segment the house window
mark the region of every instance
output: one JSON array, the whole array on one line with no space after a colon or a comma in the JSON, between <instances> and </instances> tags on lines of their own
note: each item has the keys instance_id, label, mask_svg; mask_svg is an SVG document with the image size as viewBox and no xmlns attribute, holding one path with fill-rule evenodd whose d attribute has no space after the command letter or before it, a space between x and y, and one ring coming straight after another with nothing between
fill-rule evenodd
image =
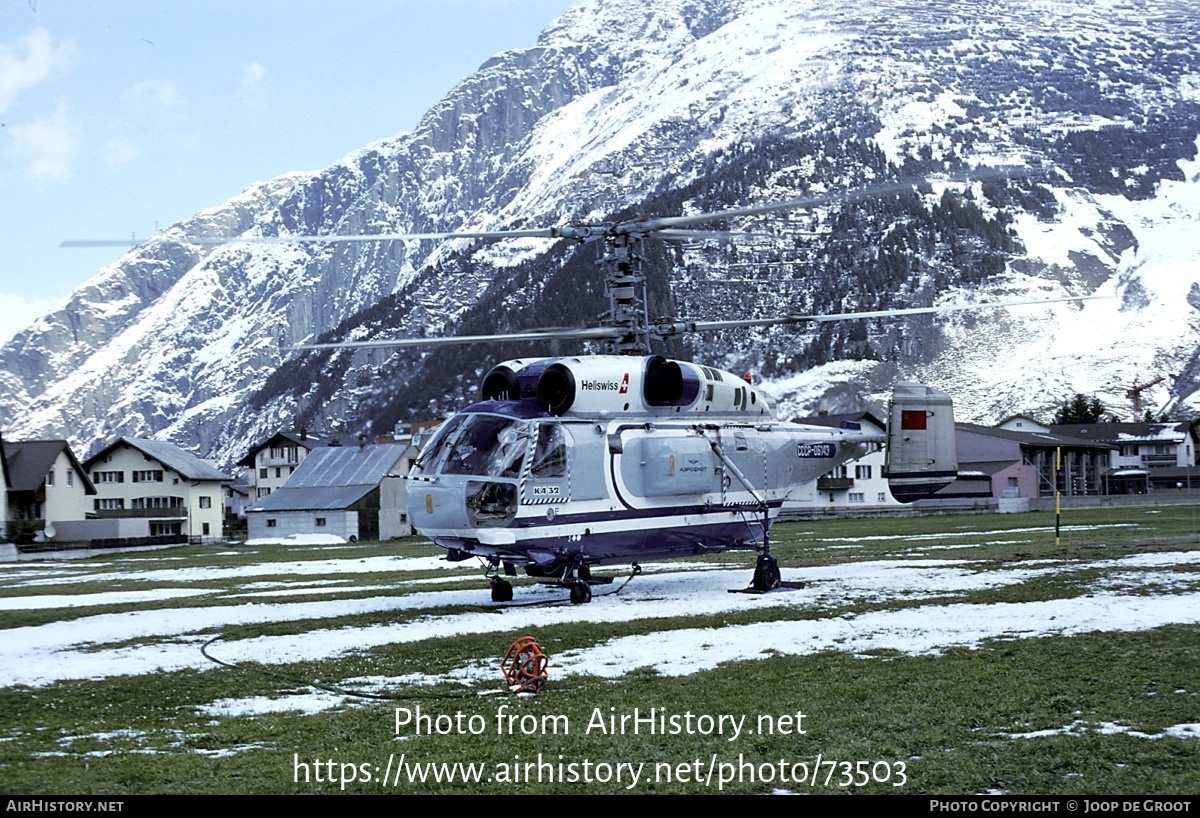
<instances>
[{"instance_id":1,"label":"house window","mask_svg":"<svg viewBox=\"0 0 1200 818\"><path fill-rule=\"evenodd\" d=\"M282 468L280 467L276 467L275 470L275 477L277 478L281 478L282 476Z\"/></svg>"},{"instance_id":2,"label":"house window","mask_svg":"<svg viewBox=\"0 0 1200 818\"><path fill-rule=\"evenodd\" d=\"M210 524L206 522L202 524L202 535L206 536L210 535Z\"/></svg>"},{"instance_id":3,"label":"house window","mask_svg":"<svg viewBox=\"0 0 1200 818\"><path fill-rule=\"evenodd\" d=\"M46 479L45 483L47 487L53 487L55 483L55 475L53 469L46 474Z\"/></svg>"},{"instance_id":4,"label":"house window","mask_svg":"<svg viewBox=\"0 0 1200 818\"><path fill-rule=\"evenodd\" d=\"M268 468L259 468L259 475L260 479L266 479L268 476Z\"/></svg>"},{"instance_id":5,"label":"house window","mask_svg":"<svg viewBox=\"0 0 1200 818\"><path fill-rule=\"evenodd\" d=\"M199 509L209 509L212 507L211 500L211 496L200 496L199 499Z\"/></svg>"},{"instance_id":6,"label":"house window","mask_svg":"<svg viewBox=\"0 0 1200 818\"><path fill-rule=\"evenodd\" d=\"M886 492L879 492L877 496L877 502L882 504L887 502L887 497Z\"/></svg>"},{"instance_id":7,"label":"house window","mask_svg":"<svg viewBox=\"0 0 1200 818\"><path fill-rule=\"evenodd\" d=\"M872 475L872 465L856 465L855 470L855 479L871 479Z\"/></svg>"},{"instance_id":8,"label":"house window","mask_svg":"<svg viewBox=\"0 0 1200 818\"><path fill-rule=\"evenodd\" d=\"M132 502L135 509L160 509L179 508L184 505L181 497L170 497L160 496L156 497L134 498Z\"/></svg>"},{"instance_id":9,"label":"house window","mask_svg":"<svg viewBox=\"0 0 1200 818\"><path fill-rule=\"evenodd\" d=\"M66 483L67 487L74 487L74 473L72 469L68 469L66 473Z\"/></svg>"},{"instance_id":10,"label":"house window","mask_svg":"<svg viewBox=\"0 0 1200 818\"><path fill-rule=\"evenodd\" d=\"M860 492L850 492L848 498L850 503L865 503L865 497L864 493Z\"/></svg>"},{"instance_id":11,"label":"house window","mask_svg":"<svg viewBox=\"0 0 1200 818\"><path fill-rule=\"evenodd\" d=\"M318 527L325 527L327 518L321 517L317 517L315 520L315 525Z\"/></svg>"},{"instance_id":12,"label":"house window","mask_svg":"<svg viewBox=\"0 0 1200 818\"><path fill-rule=\"evenodd\" d=\"M277 520L268 518L266 522L267 528L275 528L277 525Z\"/></svg>"},{"instance_id":13,"label":"house window","mask_svg":"<svg viewBox=\"0 0 1200 818\"><path fill-rule=\"evenodd\" d=\"M96 511L109 510L124 510L124 500L121 498L103 498L94 501L94 508Z\"/></svg>"},{"instance_id":14,"label":"house window","mask_svg":"<svg viewBox=\"0 0 1200 818\"><path fill-rule=\"evenodd\" d=\"M132 482L137 483L159 483L163 482L164 474L163 470L142 470L132 472Z\"/></svg>"},{"instance_id":15,"label":"house window","mask_svg":"<svg viewBox=\"0 0 1200 818\"><path fill-rule=\"evenodd\" d=\"M121 471L99 471L93 473L93 483L103 484L124 483L124 473Z\"/></svg>"}]
</instances>

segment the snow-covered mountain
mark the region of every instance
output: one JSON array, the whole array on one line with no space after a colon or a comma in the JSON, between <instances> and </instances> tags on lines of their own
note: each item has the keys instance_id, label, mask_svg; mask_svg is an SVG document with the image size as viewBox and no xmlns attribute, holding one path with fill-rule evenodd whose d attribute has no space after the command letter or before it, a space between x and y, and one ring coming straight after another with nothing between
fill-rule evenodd
<instances>
[{"instance_id":1,"label":"snow-covered mountain","mask_svg":"<svg viewBox=\"0 0 1200 818\"><path fill-rule=\"evenodd\" d=\"M1200 412L1200 64L1200 12L1192 3L1143 0L934 2L808 0L589 0L550 25L534 48L498 54L430 111L416 130L367 145L326 170L276 178L158 234L116 262L1 350L0 418L9 437L66 436L85 452L118 434L162 437L229 464L278 426L385 431L398 419L422 419L472 397L480 374L510 349L463 348L435 353L295 353L286 347L324 335L359 339L589 322L602 308L590 248L542 241L188 245L182 236L396 232L550 226L638 213L664 215L835 191L883 179L924 175L936 180L920 193L826 207L733 225L759 238L648 250L655 310L702 318L913 305L1004 297L1105 294L1108 300L942 318L725 334L693 341L679 351L712 363L756 369L778 393L785 413L840 407L882 392L897 376L917 377L954 393L962 418L988 422L1015 412L1045 412L1076 391L1095 393L1119 412L1130 382L1168 376L1144 401ZM996 166L1031 169L1012 182L937 183L944 172Z\"/></svg>"}]
</instances>

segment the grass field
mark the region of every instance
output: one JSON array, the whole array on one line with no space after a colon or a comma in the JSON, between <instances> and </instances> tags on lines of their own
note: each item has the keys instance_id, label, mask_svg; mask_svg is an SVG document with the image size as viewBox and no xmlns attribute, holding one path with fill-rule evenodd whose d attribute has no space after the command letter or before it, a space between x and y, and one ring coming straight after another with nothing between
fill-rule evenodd
<instances>
[{"instance_id":1,"label":"grass field","mask_svg":"<svg viewBox=\"0 0 1200 818\"><path fill-rule=\"evenodd\" d=\"M291 545L190 547L0 565L0 791L9 794L487 792L769 792L1175 794L1200 792L1200 545L1192 506L1162 506L1072 511L1056 545L1051 514L954 515L778 524L772 535L785 579L806 587L762 596L726 592L749 584L752 557L742 554L655 564L615 594L620 579L585 606L569 605L563 592L518 580L513 604L492 605L477 565L439 562L436 548L415 540L328 547ZM532 633L550 656L550 682L538 696L478 695L504 689L497 664L512 640Z\"/></svg>"}]
</instances>

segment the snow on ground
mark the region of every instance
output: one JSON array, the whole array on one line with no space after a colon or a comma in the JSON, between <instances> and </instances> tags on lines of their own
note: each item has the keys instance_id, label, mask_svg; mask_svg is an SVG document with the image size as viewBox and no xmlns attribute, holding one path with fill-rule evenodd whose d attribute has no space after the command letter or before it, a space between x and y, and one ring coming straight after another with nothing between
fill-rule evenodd
<instances>
[{"instance_id":1,"label":"snow on ground","mask_svg":"<svg viewBox=\"0 0 1200 818\"><path fill-rule=\"evenodd\" d=\"M391 574L445 569L459 567L478 570L478 564L473 561L450 563L438 557L405 558L388 556L344 559L273 562L223 566L183 568L185 569L116 570L81 577L77 575L71 577L72 581L86 580L93 582L130 581L157 583L170 583L208 581L229 581L237 578L270 575L302 576L373 573ZM49 577L37 578L13 584L8 587L62 584L64 580L60 572ZM0 574L1 581L6 575Z\"/></svg>"},{"instance_id":2,"label":"snow on ground","mask_svg":"<svg viewBox=\"0 0 1200 818\"><path fill-rule=\"evenodd\" d=\"M207 650L222 661L277 664L334 657L369 648L465 634L520 631L541 632L567 622L615 623L642 619L687 618L768 608L833 611L854 604L902 600L914 607L789 622L672 630L668 640L648 634L615 639L553 657L554 673L617 676L634 667L649 666L666 675L681 675L715 667L722 662L822 651L934 653L952 646L976 646L989 639L1140 629L1200 622L1200 551L1150 554L1090 562L1030 564L982 571L971 561L915 560L878 561L784 570L784 580L807 583L803 590L760 595L726 593L747 584L749 569L723 566L697 571L686 565L656 566L616 594L614 585L583 607L566 604L560 590L522 586L514 605L491 605L486 587L299 603L254 601L194 608L146 609L8 629L0 645L0 686L49 684L55 681L216 667L200 652L215 630L229 625L312 620L331 622L358 614L394 611L407 621L364 627L324 627L292 635L264 636L211 644ZM958 601L968 592L1022 583L1035 578L1095 569L1109 573L1071 599L986 605ZM474 664L449 675L462 680L493 679L495 667ZM469 610L438 616L421 615L421 610L464 605ZM266 563L260 572L277 572L280 564ZM521 604L539 600L555 604L533 607ZM1138 583L1137 570L1152 572ZM370 560L352 561L374 568Z\"/></svg>"}]
</instances>

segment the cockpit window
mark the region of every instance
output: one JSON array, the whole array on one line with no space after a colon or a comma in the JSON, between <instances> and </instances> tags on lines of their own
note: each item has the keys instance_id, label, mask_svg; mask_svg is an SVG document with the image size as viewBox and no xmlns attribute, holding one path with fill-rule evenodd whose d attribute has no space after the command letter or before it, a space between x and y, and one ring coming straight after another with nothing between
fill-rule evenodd
<instances>
[{"instance_id":1,"label":"cockpit window","mask_svg":"<svg viewBox=\"0 0 1200 818\"><path fill-rule=\"evenodd\" d=\"M531 432L530 424L526 421L486 414L474 414L452 418L434 438L418 462L421 474L460 474L497 477L518 477Z\"/></svg>"},{"instance_id":2,"label":"cockpit window","mask_svg":"<svg viewBox=\"0 0 1200 818\"><path fill-rule=\"evenodd\" d=\"M554 478L566 476L569 441L569 437L561 424L555 423L544 423L539 425L530 473L534 478Z\"/></svg>"}]
</instances>

